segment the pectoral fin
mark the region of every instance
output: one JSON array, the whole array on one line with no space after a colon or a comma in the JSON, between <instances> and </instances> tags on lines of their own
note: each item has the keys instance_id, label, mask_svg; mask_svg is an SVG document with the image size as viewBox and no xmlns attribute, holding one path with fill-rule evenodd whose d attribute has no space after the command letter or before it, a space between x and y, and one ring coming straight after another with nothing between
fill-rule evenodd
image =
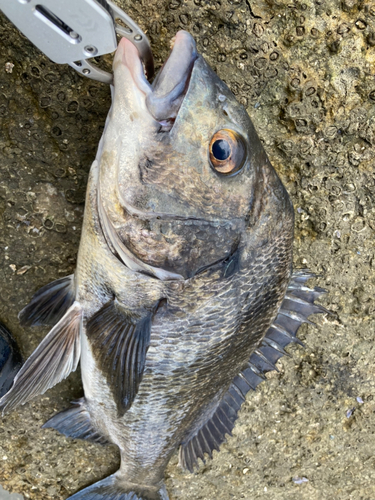
<instances>
[{"instance_id":1,"label":"pectoral fin","mask_svg":"<svg viewBox=\"0 0 375 500\"><path fill-rule=\"evenodd\" d=\"M136 395L142 378L150 336L152 312L142 317L129 316L116 301L111 301L95 314L87 324L87 336L99 365L106 378L116 403L119 416L123 415L131 405Z\"/></svg>"},{"instance_id":2,"label":"pectoral fin","mask_svg":"<svg viewBox=\"0 0 375 500\"><path fill-rule=\"evenodd\" d=\"M24 404L34 397L43 393L61 381L77 368L78 363L80 356L80 332L82 312L79 302L75 302L69 309L65 315L58 323L48 334L37 348L27 360L18 373L11 388L0 400L0 411L4 412L9 411L21 404Z\"/></svg>"},{"instance_id":3,"label":"pectoral fin","mask_svg":"<svg viewBox=\"0 0 375 500\"><path fill-rule=\"evenodd\" d=\"M20 323L24 326L48 325L53 326L61 319L75 300L75 293L74 274L66 277L56 280L43 287L34 294L29 304L22 309L18 315Z\"/></svg>"}]
</instances>

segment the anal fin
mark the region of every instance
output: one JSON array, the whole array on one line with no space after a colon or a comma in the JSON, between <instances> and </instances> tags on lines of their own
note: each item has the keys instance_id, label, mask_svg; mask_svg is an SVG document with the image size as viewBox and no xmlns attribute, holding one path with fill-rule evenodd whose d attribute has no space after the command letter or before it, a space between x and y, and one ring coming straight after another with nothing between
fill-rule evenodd
<instances>
[{"instance_id":1,"label":"anal fin","mask_svg":"<svg viewBox=\"0 0 375 500\"><path fill-rule=\"evenodd\" d=\"M108 440L98 431L95 428L91 421L90 415L86 407L84 398L72 402L73 406L55 415L42 426L44 428L52 428L68 437L75 439L82 439L91 441L102 444L107 444Z\"/></svg>"},{"instance_id":2,"label":"anal fin","mask_svg":"<svg viewBox=\"0 0 375 500\"><path fill-rule=\"evenodd\" d=\"M310 323L307 316L318 313L330 313L322 306L313 302L327 291L318 287L311 289L305 286L305 281L316 276L306 270L297 270L292 275L286 294L275 319L266 334L261 345L254 351L245 367L232 382L228 390L212 409L206 421L197 425L180 446L179 462L182 467L192 472L198 465L198 457L203 461L206 452L211 458L213 449L218 450L220 445L226 440L226 433L230 435L242 404L250 390L255 390L258 384L265 380L265 373L272 370L276 369L275 362L285 354L284 348L293 342L302 344L295 335L302 323Z\"/></svg>"},{"instance_id":3,"label":"anal fin","mask_svg":"<svg viewBox=\"0 0 375 500\"><path fill-rule=\"evenodd\" d=\"M18 315L20 322L23 326L31 326L46 325L53 326L61 319L75 300L75 291L74 274L69 276L56 280L48 284L37 291L32 298L29 304L22 309Z\"/></svg>"},{"instance_id":4,"label":"anal fin","mask_svg":"<svg viewBox=\"0 0 375 500\"><path fill-rule=\"evenodd\" d=\"M75 302L59 322L48 334L27 360L18 373L11 388L0 400L0 411L4 412L9 411L21 404L24 404L34 397L43 393L61 381L77 368L78 363L80 356L80 334L82 311L79 303Z\"/></svg>"}]
</instances>

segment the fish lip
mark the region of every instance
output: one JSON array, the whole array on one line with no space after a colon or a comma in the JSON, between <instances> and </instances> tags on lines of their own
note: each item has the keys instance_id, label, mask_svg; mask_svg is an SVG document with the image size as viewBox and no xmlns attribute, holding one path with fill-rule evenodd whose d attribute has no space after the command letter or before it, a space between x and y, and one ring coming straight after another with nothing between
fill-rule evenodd
<instances>
[{"instance_id":1,"label":"fish lip","mask_svg":"<svg viewBox=\"0 0 375 500\"><path fill-rule=\"evenodd\" d=\"M144 94L146 107L151 116L160 123L163 131L169 131L172 127L181 106L187 93L193 68L198 55L194 39L187 31L181 30L174 37L173 47L171 52L156 76L152 85L148 82L144 72L144 68L137 49L128 39L122 38L119 44L114 61L115 65L119 60L128 68L135 85L140 92Z\"/></svg>"},{"instance_id":2,"label":"fish lip","mask_svg":"<svg viewBox=\"0 0 375 500\"><path fill-rule=\"evenodd\" d=\"M158 121L162 123L173 121L176 119L177 115L187 93L193 68L198 55L194 38L187 31L181 30L174 37L172 51L159 72L156 76L152 86L152 92L147 95L146 100L146 106L153 117Z\"/></svg>"},{"instance_id":3,"label":"fish lip","mask_svg":"<svg viewBox=\"0 0 375 500\"><path fill-rule=\"evenodd\" d=\"M139 91L146 95L153 91L145 75L143 64L138 51L134 44L124 37L120 41L118 45L113 63L114 70L117 64L122 64L127 67L135 85ZM117 84L116 77L116 70L114 73L114 83L115 89Z\"/></svg>"}]
</instances>

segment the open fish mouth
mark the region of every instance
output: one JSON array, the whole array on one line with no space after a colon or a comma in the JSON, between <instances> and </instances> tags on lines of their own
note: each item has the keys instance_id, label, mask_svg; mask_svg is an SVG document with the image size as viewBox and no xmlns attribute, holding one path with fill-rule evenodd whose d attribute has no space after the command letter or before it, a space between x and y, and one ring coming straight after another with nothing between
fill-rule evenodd
<instances>
[{"instance_id":1,"label":"open fish mouth","mask_svg":"<svg viewBox=\"0 0 375 500\"><path fill-rule=\"evenodd\" d=\"M132 102L135 109L146 109L151 118L161 125L157 132L170 132L175 122L188 90L195 62L198 57L195 41L188 32L180 30L172 40L172 49L167 59L151 84L147 80L142 62L137 49L130 41L124 38L120 41L115 57L115 63L119 62L125 66L133 81L133 88L137 89ZM198 224L206 224L225 225L234 218L212 217L208 216L200 217L196 215L168 213L164 211L139 209L127 199L128 189L125 196L117 184L116 196L121 206L128 215L137 219L144 220L160 219L174 221L192 221ZM115 72L115 87L122 84L121 79L117 84Z\"/></svg>"},{"instance_id":2,"label":"open fish mouth","mask_svg":"<svg viewBox=\"0 0 375 500\"><path fill-rule=\"evenodd\" d=\"M128 68L136 86L146 97L145 101L147 109L153 118L160 123L163 131L169 131L172 127L187 92L194 63L198 56L194 39L187 31L179 31L172 41L173 45L171 53L151 85L146 78L143 66L137 49L130 41L124 38L120 41L116 54Z\"/></svg>"}]
</instances>

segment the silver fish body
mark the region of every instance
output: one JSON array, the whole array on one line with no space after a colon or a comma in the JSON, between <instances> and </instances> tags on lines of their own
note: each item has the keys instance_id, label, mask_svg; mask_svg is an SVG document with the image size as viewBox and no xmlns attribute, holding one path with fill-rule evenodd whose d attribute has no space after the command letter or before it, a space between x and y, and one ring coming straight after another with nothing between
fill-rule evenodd
<instances>
[{"instance_id":1,"label":"silver fish body","mask_svg":"<svg viewBox=\"0 0 375 500\"><path fill-rule=\"evenodd\" d=\"M178 33L172 53L151 87L145 79L137 50L127 41L121 41L115 58L113 102L89 179L83 228L75 276L46 285L19 315L24 324L56 323L46 338L25 363L12 388L0 401L0 407L7 411L48 389L74 371L80 358L84 395L73 407L53 417L46 425L72 437L115 443L122 453L119 472L71 497L77 499L169 499L163 482L164 472L173 452L180 446L180 464L190 470L230 434L247 391L256 386L281 355L309 314L324 310L313 303L323 290L306 288L307 273L292 274L293 210L289 197L267 158L246 111L198 53L192 37L184 31Z\"/></svg>"}]
</instances>

